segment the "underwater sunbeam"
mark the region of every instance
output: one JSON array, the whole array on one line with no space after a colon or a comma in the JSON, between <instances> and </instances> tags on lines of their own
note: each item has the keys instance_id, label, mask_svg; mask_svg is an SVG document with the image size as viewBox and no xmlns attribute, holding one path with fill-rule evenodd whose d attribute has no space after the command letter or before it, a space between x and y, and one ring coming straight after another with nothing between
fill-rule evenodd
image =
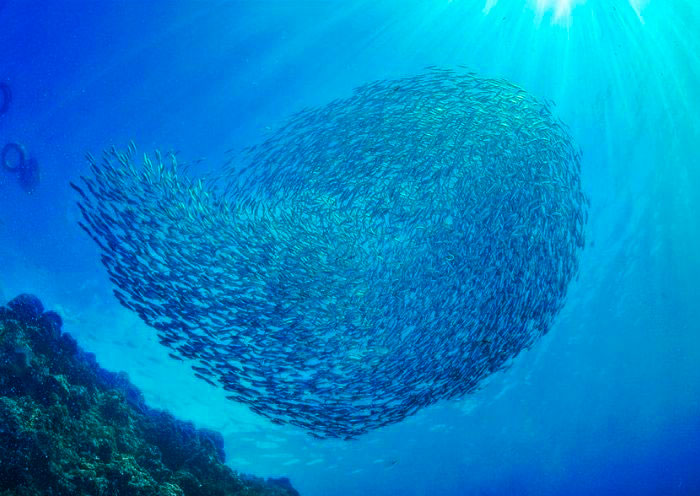
<instances>
[{"instance_id":1,"label":"underwater sunbeam","mask_svg":"<svg viewBox=\"0 0 700 496\"><path fill-rule=\"evenodd\" d=\"M576 6L585 4L587 0L525 0L536 13L536 19L542 19L546 14L552 13L552 23L569 25L572 21L573 11ZM650 0L616 0L617 2L631 6L640 20L642 20L641 11ZM483 12L487 15L499 2L499 0L486 0ZM605 7L607 8L614 7L615 2L606 2ZM517 0L515 7L521 8L523 0ZM506 0L514 3L516 0Z\"/></svg>"}]
</instances>

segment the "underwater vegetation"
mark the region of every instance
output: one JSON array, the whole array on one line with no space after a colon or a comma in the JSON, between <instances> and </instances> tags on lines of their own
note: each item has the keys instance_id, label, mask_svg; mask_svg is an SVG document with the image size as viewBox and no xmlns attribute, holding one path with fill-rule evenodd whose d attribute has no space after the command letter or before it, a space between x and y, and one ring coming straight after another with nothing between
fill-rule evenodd
<instances>
[{"instance_id":1,"label":"underwater vegetation","mask_svg":"<svg viewBox=\"0 0 700 496\"><path fill-rule=\"evenodd\" d=\"M402 419L439 400L464 396L546 332L564 303L568 284L577 272L588 206L580 185L580 155L564 125L554 117L550 106L508 81L432 68L423 75L375 82L357 88L350 97L297 113L259 145L248 148L218 176L195 180L188 176L173 154L136 157L135 148L107 151L101 163L89 156L92 174L76 186L86 231L98 245L120 302L157 330L161 343L172 349L172 358L194 360L195 375L230 392L228 397L277 422L298 425L318 437L351 438Z\"/></svg>"},{"instance_id":2,"label":"underwater vegetation","mask_svg":"<svg viewBox=\"0 0 700 496\"><path fill-rule=\"evenodd\" d=\"M115 374L100 368L91 354L81 351L71 336L61 330L61 317L53 312L44 312L41 302L31 295L20 295L0 309L0 496L178 496L229 496L240 495L299 496L285 478L268 481L236 473L224 465L223 438L217 433L197 429L165 412L151 409L144 404L141 394L123 374Z\"/></svg>"}]
</instances>

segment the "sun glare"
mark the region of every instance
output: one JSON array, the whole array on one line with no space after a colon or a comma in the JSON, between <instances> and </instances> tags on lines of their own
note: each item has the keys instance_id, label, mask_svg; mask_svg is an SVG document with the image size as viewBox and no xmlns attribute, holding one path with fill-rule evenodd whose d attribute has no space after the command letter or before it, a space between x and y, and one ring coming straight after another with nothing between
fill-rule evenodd
<instances>
[{"instance_id":1,"label":"sun glare","mask_svg":"<svg viewBox=\"0 0 700 496\"><path fill-rule=\"evenodd\" d=\"M524 0L527 4L536 14L536 18L539 23L546 16L551 16L551 21L556 24L563 24L567 25L571 24L574 10L577 6L585 4L587 0ZM643 23L643 19L641 14L643 7L651 0L627 0L629 4ZM499 0L486 0L483 12L487 15L499 2Z\"/></svg>"},{"instance_id":2,"label":"sun glare","mask_svg":"<svg viewBox=\"0 0 700 496\"><path fill-rule=\"evenodd\" d=\"M536 0L536 9L538 17L540 18L551 11L553 15L553 20L556 22L564 21L568 22L571 18L571 13L575 5L581 3L585 2L585 0Z\"/></svg>"}]
</instances>

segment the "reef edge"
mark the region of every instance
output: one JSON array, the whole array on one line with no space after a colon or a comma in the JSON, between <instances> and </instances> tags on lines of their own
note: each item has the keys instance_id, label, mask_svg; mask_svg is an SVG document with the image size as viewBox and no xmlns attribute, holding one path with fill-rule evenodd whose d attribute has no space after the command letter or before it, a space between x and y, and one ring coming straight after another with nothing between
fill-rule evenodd
<instances>
[{"instance_id":1,"label":"reef edge","mask_svg":"<svg viewBox=\"0 0 700 496\"><path fill-rule=\"evenodd\" d=\"M263 479L235 472L224 464L223 438L219 433L195 428L193 424L176 419L172 414L147 407L140 391L130 383L126 374L107 371L99 366L93 354L83 351L68 333L62 331L62 319L56 312L45 311L38 297L23 293L0 308L0 496L153 496L259 496L299 496L287 478Z\"/></svg>"}]
</instances>

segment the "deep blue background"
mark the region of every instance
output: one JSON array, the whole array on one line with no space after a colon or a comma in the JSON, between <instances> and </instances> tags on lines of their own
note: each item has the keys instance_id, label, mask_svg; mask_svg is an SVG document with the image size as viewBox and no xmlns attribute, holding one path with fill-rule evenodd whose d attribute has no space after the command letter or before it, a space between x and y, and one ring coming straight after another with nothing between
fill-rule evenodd
<instances>
[{"instance_id":1,"label":"deep blue background","mask_svg":"<svg viewBox=\"0 0 700 496\"><path fill-rule=\"evenodd\" d=\"M445 494L700 495L700 122L700 5L691 0L649 0L639 13L625 0L577 2L569 18L555 19L550 11L539 13L529 0L500 0L486 14L483 0L422 0L231 2L4 1L0 3L0 78L10 83L15 96L8 114L0 117L0 142L21 141L42 166L42 183L35 195L25 195L10 176L0 171L0 302L22 291L34 292L65 316L66 328L108 368L126 370L151 403L225 434L229 463L237 469L263 475L289 475L303 494L392 495ZM580 277L571 287L569 299L552 332L476 394L462 401L442 404L351 443L314 441L295 429L276 427L228 401L221 392L194 379L186 365L169 360L149 329L115 303L95 246L75 225L78 217L68 182L86 171L83 154L135 140L141 150L176 149L182 159L206 158L202 171L218 167L227 149L251 145L293 111L349 94L353 87L372 80L410 75L431 64L452 67L462 64L484 75L508 78L540 97L552 99L583 151L583 184L593 204Z\"/></svg>"}]
</instances>

